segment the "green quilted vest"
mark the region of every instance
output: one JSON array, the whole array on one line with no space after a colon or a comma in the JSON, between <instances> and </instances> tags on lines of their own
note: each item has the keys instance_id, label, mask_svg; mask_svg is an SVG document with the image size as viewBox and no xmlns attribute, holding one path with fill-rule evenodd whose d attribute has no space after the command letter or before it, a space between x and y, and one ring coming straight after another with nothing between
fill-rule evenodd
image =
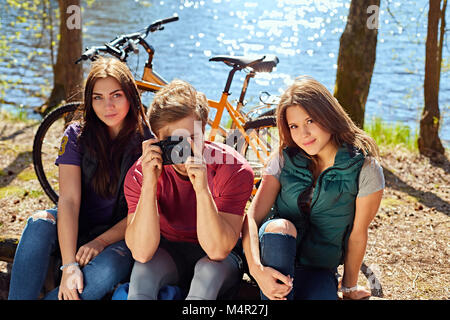
<instances>
[{"instance_id":1,"label":"green quilted vest","mask_svg":"<svg viewBox=\"0 0 450 320\"><path fill-rule=\"evenodd\" d=\"M299 195L313 185L313 174L308 168L310 160L305 157L303 152L286 148L283 152L285 163L280 175L281 189L274 206L275 216L289 220L297 227L297 259L300 265L332 269L343 263L344 256L354 217L359 174L364 161L364 155L356 149L345 144L338 149L333 166L326 169L319 175L313 192L309 214L300 210Z\"/></svg>"}]
</instances>

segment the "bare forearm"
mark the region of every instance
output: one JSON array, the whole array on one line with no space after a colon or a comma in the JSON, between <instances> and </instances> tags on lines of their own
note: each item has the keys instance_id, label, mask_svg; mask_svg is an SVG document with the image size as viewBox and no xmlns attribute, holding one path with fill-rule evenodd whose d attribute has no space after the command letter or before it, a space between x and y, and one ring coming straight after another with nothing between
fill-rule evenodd
<instances>
[{"instance_id":1,"label":"bare forearm","mask_svg":"<svg viewBox=\"0 0 450 320\"><path fill-rule=\"evenodd\" d=\"M147 185L144 183L143 185L140 199L132 218L126 229L125 236L126 243L136 260L140 262L145 262L151 259L159 245L160 235L160 231L159 216L157 206L156 189L156 185L151 184Z\"/></svg>"},{"instance_id":2,"label":"bare forearm","mask_svg":"<svg viewBox=\"0 0 450 320\"><path fill-rule=\"evenodd\" d=\"M73 203L65 201L60 199L58 206L58 220L57 225L59 244L61 252L62 260L63 264L71 263L76 261L77 240L78 236L78 229L79 207Z\"/></svg>"},{"instance_id":3,"label":"bare forearm","mask_svg":"<svg viewBox=\"0 0 450 320\"><path fill-rule=\"evenodd\" d=\"M351 235L348 242L348 246L347 253L345 258L344 267L344 273L343 277L342 284L347 287L352 287L356 285L358 280L359 271L365 254L367 242L367 232L361 234L355 235Z\"/></svg>"},{"instance_id":4,"label":"bare forearm","mask_svg":"<svg viewBox=\"0 0 450 320\"><path fill-rule=\"evenodd\" d=\"M108 244L112 244L119 241L123 240L125 236L125 233L127 225L127 218L124 218L112 227L98 237L104 242Z\"/></svg>"},{"instance_id":5,"label":"bare forearm","mask_svg":"<svg viewBox=\"0 0 450 320\"><path fill-rule=\"evenodd\" d=\"M242 239L243 247L246 258L249 268L251 274L261 266L259 244L258 227L256 222L251 216L247 215L243 225L242 234Z\"/></svg>"},{"instance_id":6,"label":"bare forearm","mask_svg":"<svg viewBox=\"0 0 450 320\"><path fill-rule=\"evenodd\" d=\"M239 236L227 222L219 213L209 189L205 189L204 191L196 193L197 205L197 234L200 245L212 260L222 260L228 255L236 243Z\"/></svg>"}]
</instances>

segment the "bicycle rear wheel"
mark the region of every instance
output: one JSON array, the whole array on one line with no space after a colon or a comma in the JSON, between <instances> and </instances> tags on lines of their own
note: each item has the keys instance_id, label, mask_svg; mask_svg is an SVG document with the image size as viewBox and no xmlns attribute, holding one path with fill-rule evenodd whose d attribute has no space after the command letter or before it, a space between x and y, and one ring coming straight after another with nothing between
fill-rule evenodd
<instances>
[{"instance_id":1,"label":"bicycle rear wheel","mask_svg":"<svg viewBox=\"0 0 450 320\"><path fill-rule=\"evenodd\" d=\"M273 151L278 150L279 142L278 128L276 126L276 117L272 116L264 116L248 122L243 126L249 138L250 144L245 141L245 138L240 151L254 168L255 175L261 175L261 171L264 165L266 165L269 158Z\"/></svg>"},{"instance_id":2,"label":"bicycle rear wheel","mask_svg":"<svg viewBox=\"0 0 450 320\"><path fill-rule=\"evenodd\" d=\"M75 110L83 103L80 102L72 102L63 105L50 112L44 119L40 125L35 135L33 145L33 162L35 171L38 179L44 191L51 200L56 204L57 204L59 197L57 193L59 189L58 178L58 171L57 167L54 163L57 157L60 148L61 138L67 123L71 121Z\"/></svg>"},{"instance_id":3,"label":"bicycle rear wheel","mask_svg":"<svg viewBox=\"0 0 450 320\"><path fill-rule=\"evenodd\" d=\"M256 192L262 177L264 167L267 163L271 154L278 149L279 141L278 129L276 125L276 116L262 116L245 123L244 128L248 137L248 141L240 135L235 146L236 150L242 154L247 160L253 169L255 176L255 186L253 194Z\"/></svg>"}]
</instances>

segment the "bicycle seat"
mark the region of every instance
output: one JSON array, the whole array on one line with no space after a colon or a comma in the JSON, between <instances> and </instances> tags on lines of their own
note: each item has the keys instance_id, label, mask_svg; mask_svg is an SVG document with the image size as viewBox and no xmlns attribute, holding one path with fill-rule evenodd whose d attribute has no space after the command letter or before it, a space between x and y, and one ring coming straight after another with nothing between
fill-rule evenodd
<instances>
[{"instance_id":1,"label":"bicycle seat","mask_svg":"<svg viewBox=\"0 0 450 320\"><path fill-rule=\"evenodd\" d=\"M276 65L278 64L279 60L275 55L265 55L259 58L255 58L243 56L226 56L215 56L209 59L209 61L221 61L230 66L234 68L240 69L249 68L253 69L253 71L258 72L271 72Z\"/></svg>"}]
</instances>

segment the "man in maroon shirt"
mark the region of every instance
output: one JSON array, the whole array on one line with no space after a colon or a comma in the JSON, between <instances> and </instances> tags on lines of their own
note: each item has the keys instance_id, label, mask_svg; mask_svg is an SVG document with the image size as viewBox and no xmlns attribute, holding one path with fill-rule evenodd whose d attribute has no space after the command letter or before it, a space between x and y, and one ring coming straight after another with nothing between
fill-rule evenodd
<instances>
[{"instance_id":1,"label":"man in maroon shirt","mask_svg":"<svg viewBox=\"0 0 450 320\"><path fill-rule=\"evenodd\" d=\"M128 222L125 239L136 261L131 276L128 299L156 299L160 288L166 285L178 285L189 290L186 299L215 299L240 281L242 265L241 258L233 250L239 238L244 216L244 210L251 193L253 185L253 172L246 160L232 148L223 144L204 141L204 133L209 111L206 98L185 81L175 80L156 94L148 114L150 125L157 137L143 142L143 155L130 169L125 180L124 189L129 209ZM183 137L193 151L193 156L189 156L186 161L177 164L163 165L162 149L154 143L174 136Z\"/></svg>"}]
</instances>

